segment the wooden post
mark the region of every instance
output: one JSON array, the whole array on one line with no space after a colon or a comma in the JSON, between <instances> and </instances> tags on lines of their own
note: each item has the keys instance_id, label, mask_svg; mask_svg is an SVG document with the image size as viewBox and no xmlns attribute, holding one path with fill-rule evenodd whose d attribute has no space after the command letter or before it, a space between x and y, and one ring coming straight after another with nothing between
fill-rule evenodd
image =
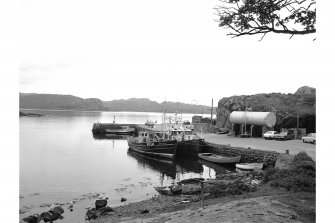
<instances>
[{"instance_id":1,"label":"wooden post","mask_svg":"<svg viewBox=\"0 0 335 223\"><path fill-rule=\"evenodd\" d=\"M297 130L296 139L300 138L299 137L299 110L297 113Z\"/></svg>"},{"instance_id":2,"label":"wooden post","mask_svg":"<svg viewBox=\"0 0 335 223\"><path fill-rule=\"evenodd\" d=\"M204 182L201 182L201 190L202 204L204 210Z\"/></svg>"}]
</instances>

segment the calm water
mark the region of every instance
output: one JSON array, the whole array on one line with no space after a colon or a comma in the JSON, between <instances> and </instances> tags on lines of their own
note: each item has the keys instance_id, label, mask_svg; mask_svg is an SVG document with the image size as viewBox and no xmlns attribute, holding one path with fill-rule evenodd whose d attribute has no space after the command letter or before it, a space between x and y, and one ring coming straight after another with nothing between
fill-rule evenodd
<instances>
[{"instance_id":1,"label":"calm water","mask_svg":"<svg viewBox=\"0 0 335 223\"><path fill-rule=\"evenodd\" d=\"M108 205L113 206L121 205L120 198L124 196L128 200L122 204L144 199L157 194L153 187L158 186L169 185L175 181L192 177L202 177L207 178L214 177L219 170L208 167L196 159L184 158L173 161L163 162L129 153L126 139L98 138L93 136L91 130L94 122L112 123L115 115L116 123L127 123L142 124L148 119L161 123L161 113L120 112L88 112L66 111L36 110L22 110L26 112L31 112L46 115L41 117L20 117L20 212L20 219L29 215L51 209L46 205L55 204L62 204L65 211L62 222L67 223L84 222L84 217L88 206L94 207L95 199L90 197L93 193L105 193L109 195ZM69 212L67 208L71 201L75 202L73 212ZM192 114L183 114L183 120L191 120Z\"/></svg>"}]
</instances>

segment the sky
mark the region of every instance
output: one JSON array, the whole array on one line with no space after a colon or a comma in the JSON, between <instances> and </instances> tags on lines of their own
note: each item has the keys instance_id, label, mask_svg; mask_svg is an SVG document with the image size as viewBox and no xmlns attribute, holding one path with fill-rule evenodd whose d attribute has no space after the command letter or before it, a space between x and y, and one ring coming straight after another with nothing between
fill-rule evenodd
<instances>
[{"instance_id":1,"label":"sky","mask_svg":"<svg viewBox=\"0 0 335 223\"><path fill-rule=\"evenodd\" d=\"M235 95L278 92L293 93L300 87L305 85L315 87L317 68L317 62L313 57L317 51L317 41L313 41L315 35L294 36L291 40L289 35L269 34L260 42L260 36L232 38L226 35L229 30L218 27L217 17L213 8L219 4L219 0L164 0L125 0L121 1L101 0L19 0L19 91L25 93L69 94L85 98L98 98L105 101L114 99L145 98L160 102L166 100L197 104L210 105L213 97L215 107L221 98Z\"/></svg>"}]
</instances>

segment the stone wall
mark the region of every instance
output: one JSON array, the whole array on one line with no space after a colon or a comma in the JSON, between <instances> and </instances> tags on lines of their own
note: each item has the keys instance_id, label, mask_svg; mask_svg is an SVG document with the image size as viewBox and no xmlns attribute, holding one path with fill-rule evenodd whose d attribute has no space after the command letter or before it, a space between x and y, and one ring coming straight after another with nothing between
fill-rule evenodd
<instances>
[{"instance_id":1,"label":"stone wall","mask_svg":"<svg viewBox=\"0 0 335 223\"><path fill-rule=\"evenodd\" d=\"M265 168L270 167L274 167L276 162L277 158L280 154L276 152L259 150L242 148L238 147L232 147L229 145L220 145L212 143L206 142L206 146L201 147L201 152L207 152L228 156L234 156L241 155L241 159L240 162L243 163L251 163L255 162L259 163L263 163Z\"/></svg>"}]
</instances>

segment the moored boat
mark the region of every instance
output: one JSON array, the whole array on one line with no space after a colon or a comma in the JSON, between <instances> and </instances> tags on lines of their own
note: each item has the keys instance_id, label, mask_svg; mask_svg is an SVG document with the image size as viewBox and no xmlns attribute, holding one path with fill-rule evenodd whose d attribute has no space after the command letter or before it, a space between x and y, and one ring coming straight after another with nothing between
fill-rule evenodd
<instances>
[{"instance_id":1,"label":"moored boat","mask_svg":"<svg viewBox=\"0 0 335 223\"><path fill-rule=\"evenodd\" d=\"M114 128L106 129L105 132L110 134L123 135L128 135L134 133L135 133L135 128L132 128L128 126L119 126L118 128Z\"/></svg>"},{"instance_id":2,"label":"moored boat","mask_svg":"<svg viewBox=\"0 0 335 223\"><path fill-rule=\"evenodd\" d=\"M257 169L261 170L263 167L263 163L238 163L240 164L236 164L236 168L243 170L252 170Z\"/></svg>"},{"instance_id":3,"label":"moored boat","mask_svg":"<svg viewBox=\"0 0 335 223\"><path fill-rule=\"evenodd\" d=\"M171 159L175 157L177 145L177 141L173 140L160 140L160 141L147 138L135 137L131 137L127 139L129 149L135 152L145 155L159 157L165 158L169 158Z\"/></svg>"},{"instance_id":4,"label":"moored boat","mask_svg":"<svg viewBox=\"0 0 335 223\"><path fill-rule=\"evenodd\" d=\"M222 164L229 164L238 163L240 161L241 157L241 156L230 157L226 156L219 155L211 153L199 153L198 156L199 158L212 162Z\"/></svg>"}]
</instances>

